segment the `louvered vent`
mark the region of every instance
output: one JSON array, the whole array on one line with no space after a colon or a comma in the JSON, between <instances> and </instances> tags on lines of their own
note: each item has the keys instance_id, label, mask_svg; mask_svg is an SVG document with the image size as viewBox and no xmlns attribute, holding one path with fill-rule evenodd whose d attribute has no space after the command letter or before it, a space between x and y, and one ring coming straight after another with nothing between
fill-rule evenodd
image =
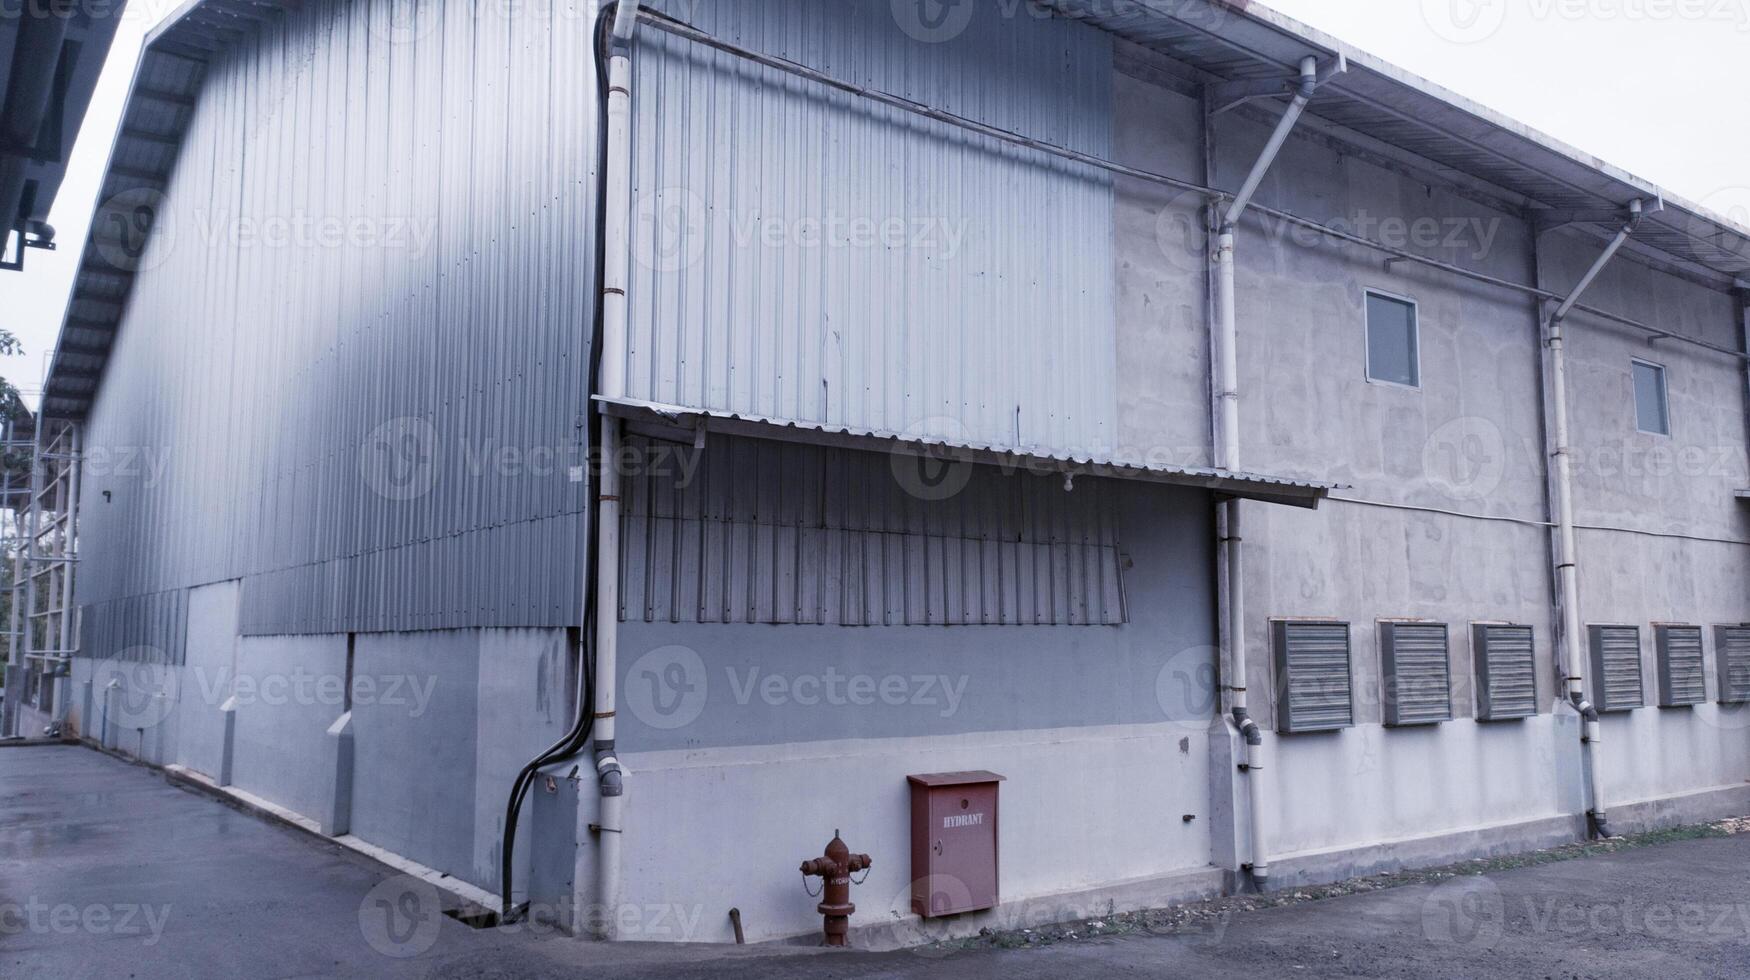
<instances>
[{"instance_id":1,"label":"louvered vent","mask_svg":"<svg viewBox=\"0 0 1750 980\"><path fill-rule=\"evenodd\" d=\"M1478 720L1489 721L1528 718L1538 713L1534 636L1533 627L1525 626L1479 624L1473 627L1473 654L1478 694L1477 701Z\"/></svg>"},{"instance_id":2,"label":"louvered vent","mask_svg":"<svg viewBox=\"0 0 1750 980\"><path fill-rule=\"evenodd\" d=\"M1742 626L1724 626L1716 628L1716 653L1719 688L1719 702L1733 704L1750 702L1750 625Z\"/></svg>"},{"instance_id":3,"label":"louvered vent","mask_svg":"<svg viewBox=\"0 0 1750 980\"><path fill-rule=\"evenodd\" d=\"M1277 681L1277 729L1284 734L1337 730L1353 724L1349 630L1347 623L1277 622L1273 625L1273 649Z\"/></svg>"},{"instance_id":4,"label":"louvered vent","mask_svg":"<svg viewBox=\"0 0 1750 980\"><path fill-rule=\"evenodd\" d=\"M1644 706L1639 631L1638 627L1608 626L1594 626L1590 628L1593 700L1599 711L1624 711Z\"/></svg>"},{"instance_id":5,"label":"louvered vent","mask_svg":"<svg viewBox=\"0 0 1750 980\"><path fill-rule=\"evenodd\" d=\"M1450 720L1452 716L1450 691L1451 683L1447 627L1443 624L1401 623L1381 623L1381 646L1385 701L1384 720L1387 726L1427 725Z\"/></svg>"},{"instance_id":6,"label":"louvered vent","mask_svg":"<svg viewBox=\"0 0 1750 980\"><path fill-rule=\"evenodd\" d=\"M1706 700L1703 636L1701 628L1690 626L1657 626L1655 630L1658 658L1661 707L1676 707L1700 704Z\"/></svg>"}]
</instances>

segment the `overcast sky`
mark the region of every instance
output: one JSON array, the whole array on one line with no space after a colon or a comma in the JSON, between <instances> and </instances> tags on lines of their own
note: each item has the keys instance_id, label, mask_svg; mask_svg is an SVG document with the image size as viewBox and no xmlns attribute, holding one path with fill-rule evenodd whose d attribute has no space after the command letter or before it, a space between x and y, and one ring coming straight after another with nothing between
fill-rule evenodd
<instances>
[{"instance_id":1,"label":"overcast sky","mask_svg":"<svg viewBox=\"0 0 1750 980\"><path fill-rule=\"evenodd\" d=\"M1724 214L1750 225L1750 8L1750 0L1270 0L1265 4ZM76 147L71 168L51 215L62 250L30 252L25 274L0 272L0 315L25 344L25 355L0 360L0 367L34 403L61 318L108 148L142 36L174 0L133 0Z\"/></svg>"}]
</instances>

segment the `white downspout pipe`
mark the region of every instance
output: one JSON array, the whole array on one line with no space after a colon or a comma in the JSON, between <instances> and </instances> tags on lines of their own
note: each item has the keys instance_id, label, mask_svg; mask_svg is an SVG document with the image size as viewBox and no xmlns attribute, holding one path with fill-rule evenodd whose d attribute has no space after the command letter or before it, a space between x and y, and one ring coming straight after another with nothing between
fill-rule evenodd
<instances>
[{"instance_id":1,"label":"white downspout pipe","mask_svg":"<svg viewBox=\"0 0 1750 980\"><path fill-rule=\"evenodd\" d=\"M1235 240L1237 225L1306 108L1318 84L1318 61L1310 56L1302 61L1299 85L1293 99L1242 186L1220 219L1215 257L1215 278L1219 399L1220 406L1218 468L1236 472L1241 464L1235 270ZM1226 559L1228 586L1227 630L1230 648L1227 675L1231 715L1245 743L1243 766L1247 788L1252 879L1261 888L1268 882L1269 800L1266 779L1267 749L1261 728L1249 714L1241 501L1231 500L1225 504L1225 534L1221 543Z\"/></svg>"},{"instance_id":2,"label":"white downspout pipe","mask_svg":"<svg viewBox=\"0 0 1750 980\"><path fill-rule=\"evenodd\" d=\"M1600 761L1601 729L1598 711L1584 694L1585 662L1578 588L1578 559L1573 499L1572 452L1567 392L1564 320L1632 235L1641 220L1644 205L1638 199L1630 204L1630 218L1565 300L1550 315L1547 330L1551 361L1559 549L1557 560L1560 595L1567 696L1583 720L1583 737L1591 786L1590 822L1598 837L1608 837L1607 814Z\"/></svg>"},{"instance_id":3,"label":"white downspout pipe","mask_svg":"<svg viewBox=\"0 0 1750 980\"><path fill-rule=\"evenodd\" d=\"M598 934L604 940L618 939L622 842L625 819L625 774L616 754L617 653L620 503L619 419L606 415L601 419L600 440L595 623L596 671L593 726L599 798L597 874ZM601 373L598 390L607 397L624 396L631 225L631 48L640 0L620 0L611 31L608 78L604 238Z\"/></svg>"}]
</instances>

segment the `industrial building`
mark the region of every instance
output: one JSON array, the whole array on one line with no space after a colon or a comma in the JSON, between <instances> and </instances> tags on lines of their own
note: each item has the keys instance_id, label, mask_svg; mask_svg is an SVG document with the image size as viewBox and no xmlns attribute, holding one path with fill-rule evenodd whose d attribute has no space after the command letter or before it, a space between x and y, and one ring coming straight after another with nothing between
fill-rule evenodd
<instances>
[{"instance_id":1,"label":"industrial building","mask_svg":"<svg viewBox=\"0 0 1750 980\"><path fill-rule=\"evenodd\" d=\"M820 931L799 865L835 835L872 861L852 891L851 942L874 946L1513 851L1750 811L1749 230L1258 5L1184 0L919 3L882 0L734 0L493 5L465 0L192 0L150 37L124 114L41 412L67 440L38 464L44 521L77 526L74 652L29 660L52 694L32 717L258 804L485 903L619 940L766 941ZM928 823L971 779L951 828L987 849L935 875Z\"/></svg>"}]
</instances>

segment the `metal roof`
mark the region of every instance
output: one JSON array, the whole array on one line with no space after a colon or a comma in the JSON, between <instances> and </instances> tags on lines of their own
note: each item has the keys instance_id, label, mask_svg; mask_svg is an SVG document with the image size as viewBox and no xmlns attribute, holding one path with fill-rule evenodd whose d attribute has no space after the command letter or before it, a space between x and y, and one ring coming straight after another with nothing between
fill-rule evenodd
<instances>
[{"instance_id":1,"label":"metal roof","mask_svg":"<svg viewBox=\"0 0 1750 980\"><path fill-rule=\"evenodd\" d=\"M1064 12L1192 67L1207 81L1292 79L1303 57L1346 58L1349 70L1322 84L1307 114L1422 157L1450 174L1474 179L1518 197L1529 210L1572 211L1621 210L1636 198L1665 201L1666 210L1645 220L1628 249L1644 258L1670 263L1730 288L1734 280L1750 279L1750 229L1602 160L1430 82L1355 47L1248 0L1046 0Z\"/></svg>"},{"instance_id":2,"label":"metal roof","mask_svg":"<svg viewBox=\"0 0 1750 980\"><path fill-rule=\"evenodd\" d=\"M1204 82L1287 79L1304 56L1346 57L1350 69L1322 86L1308 113L1316 118L1419 156L1447 176L1499 190L1532 211L1550 214L1620 209L1636 198L1664 200L1666 209L1647 218L1626 252L1726 289L1750 279L1750 231L1703 207L1289 18L1244 0L1047 0L1061 12L1179 61ZM189 0L148 38L119 131L45 391L43 414L79 418L91 407L131 286L140 244L178 152L209 58L261 21L279 16L283 0Z\"/></svg>"},{"instance_id":3,"label":"metal roof","mask_svg":"<svg viewBox=\"0 0 1750 980\"><path fill-rule=\"evenodd\" d=\"M1172 465L1100 454L1029 452L966 441L925 438L892 431L782 419L732 412L703 410L631 399L596 396L595 400L605 413L632 421L634 430L676 441L698 441L707 433L749 436L865 450L872 448L910 456L939 456L961 461L1027 471L1114 477L1212 490L1230 496L1314 508L1333 490L1344 489L1342 485L1252 473ZM639 422L654 424L657 428L638 429Z\"/></svg>"},{"instance_id":4,"label":"metal roof","mask_svg":"<svg viewBox=\"0 0 1750 980\"><path fill-rule=\"evenodd\" d=\"M24 266L26 233L37 247L52 248L52 231L45 223L66 171L72 147L100 75L120 17L121 3L52 5L28 0L0 0L0 245L12 251L0 255L0 267L14 271Z\"/></svg>"}]
</instances>

